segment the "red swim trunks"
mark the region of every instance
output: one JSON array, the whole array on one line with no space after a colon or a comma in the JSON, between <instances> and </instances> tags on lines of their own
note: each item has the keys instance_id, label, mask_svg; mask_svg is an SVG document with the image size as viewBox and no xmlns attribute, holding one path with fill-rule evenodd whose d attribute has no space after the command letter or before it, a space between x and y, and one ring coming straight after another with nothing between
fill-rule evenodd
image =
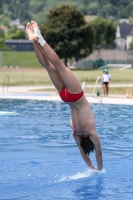
<instances>
[{"instance_id":1,"label":"red swim trunks","mask_svg":"<svg viewBox=\"0 0 133 200\"><path fill-rule=\"evenodd\" d=\"M79 100L83 95L83 91L80 93L76 94L72 94L67 91L66 88L63 88L59 93L59 94L61 98L64 102L75 102Z\"/></svg>"}]
</instances>

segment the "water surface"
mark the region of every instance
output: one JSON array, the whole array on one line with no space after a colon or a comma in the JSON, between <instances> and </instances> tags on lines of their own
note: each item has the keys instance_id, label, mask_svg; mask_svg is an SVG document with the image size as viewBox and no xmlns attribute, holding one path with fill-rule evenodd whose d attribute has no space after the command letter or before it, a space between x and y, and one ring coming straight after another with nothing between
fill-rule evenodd
<instances>
[{"instance_id":1,"label":"water surface","mask_svg":"<svg viewBox=\"0 0 133 200\"><path fill-rule=\"evenodd\" d=\"M101 173L94 173L94 171L90 170L82 158L76 145L71 133L71 129L69 125L70 117L70 109L65 103L57 102L34 101L28 100L0 100L0 111L11 111L18 112L20 116L0 116L0 200L73 200L77 199L82 200L106 200L104 199L118 200L133 199L133 133L132 129L133 123L133 106L94 104L91 105L94 112L98 134L101 141L103 152L104 168ZM91 159L96 167L95 155L91 152Z\"/></svg>"}]
</instances>

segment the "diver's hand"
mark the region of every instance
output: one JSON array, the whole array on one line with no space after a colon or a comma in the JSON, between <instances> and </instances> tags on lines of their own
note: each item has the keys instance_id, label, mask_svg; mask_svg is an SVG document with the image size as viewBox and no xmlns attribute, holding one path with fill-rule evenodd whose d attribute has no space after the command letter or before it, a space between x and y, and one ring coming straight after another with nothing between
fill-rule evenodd
<instances>
[{"instance_id":1,"label":"diver's hand","mask_svg":"<svg viewBox=\"0 0 133 200\"><path fill-rule=\"evenodd\" d=\"M99 170L96 168L92 165L89 167L94 170Z\"/></svg>"}]
</instances>

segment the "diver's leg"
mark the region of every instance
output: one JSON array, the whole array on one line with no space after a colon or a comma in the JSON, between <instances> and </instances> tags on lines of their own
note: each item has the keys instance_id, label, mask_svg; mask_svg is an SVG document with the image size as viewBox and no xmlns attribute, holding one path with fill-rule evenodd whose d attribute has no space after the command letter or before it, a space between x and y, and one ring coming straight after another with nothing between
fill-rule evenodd
<instances>
[{"instance_id":1,"label":"diver's leg","mask_svg":"<svg viewBox=\"0 0 133 200\"><path fill-rule=\"evenodd\" d=\"M39 31L38 26L36 22L32 21L31 23L34 30L35 32L38 28L38 33L36 35L40 41L41 38L41 40L40 44L41 44L43 51L45 55L46 59L50 61L56 69L57 70L60 77L65 86L70 93L80 93L82 90L81 86L79 82L75 76L71 71L71 70L67 68L64 64L59 58L53 49L47 44L45 40L43 40L41 33Z\"/></svg>"},{"instance_id":2,"label":"diver's leg","mask_svg":"<svg viewBox=\"0 0 133 200\"><path fill-rule=\"evenodd\" d=\"M26 30L27 33L29 37L29 41L30 39L33 43L34 49L39 62L40 62L41 65L47 70L52 81L58 91L60 91L64 86L64 85L57 71L53 65L47 60L41 47L36 39L36 38L33 33L34 33L33 30L33 28L30 23L27 23Z\"/></svg>"}]
</instances>

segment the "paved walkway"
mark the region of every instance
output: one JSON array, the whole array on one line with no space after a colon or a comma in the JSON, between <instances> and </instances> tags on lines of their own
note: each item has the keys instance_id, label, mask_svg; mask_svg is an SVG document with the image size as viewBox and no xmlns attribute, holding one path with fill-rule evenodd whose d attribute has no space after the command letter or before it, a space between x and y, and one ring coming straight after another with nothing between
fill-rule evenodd
<instances>
[{"instance_id":1,"label":"paved walkway","mask_svg":"<svg viewBox=\"0 0 133 200\"><path fill-rule=\"evenodd\" d=\"M5 87L4 90L5 93L6 91L6 94L8 89L8 93L27 93L35 92L35 90L49 89L54 88L56 87L53 86L10 86L9 88ZM0 93L3 93L3 88L4 87L0 86Z\"/></svg>"},{"instance_id":2,"label":"paved walkway","mask_svg":"<svg viewBox=\"0 0 133 200\"><path fill-rule=\"evenodd\" d=\"M45 89L43 88L49 89L54 88L54 86L10 86L10 87L7 93L3 93L2 89L4 88L0 87L0 98L3 99L26 99L37 100L54 101L61 101L61 100L58 94L54 92L47 92L43 93L39 92L39 93L34 91L37 90ZM86 94L87 100L91 103L98 103L100 102L106 104L118 104L129 105L133 105L133 99L125 98L125 96L123 95L111 95L110 93L109 97L103 97L102 99L97 97L92 97L91 94ZM6 92L6 88L5 87L5 92Z\"/></svg>"},{"instance_id":3,"label":"paved walkway","mask_svg":"<svg viewBox=\"0 0 133 200\"><path fill-rule=\"evenodd\" d=\"M118 87L116 88L123 87L133 87L133 84L112 84L111 82L110 87L111 88L113 88ZM92 87L93 89L94 85L89 84L89 86L87 83L86 87L91 88ZM98 84L97 87L101 87L101 84Z\"/></svg>"},{"instance_id":4,"label":"paved walkway","mask_svg":"<svg viewBox=\"0 0 133 200\"><path fill-rule=\"evenodd\" d=\"M52 89L53 87L53 89L56 87L52 86L10 86L8 89L8 93L21 93L25 92L23 93L27 92L25 93L33 92L32 90L47 89ZM128 87L133 87L133 84L112 84L111 83L110 88L121 87L125 87L130 88ZM92 88L94 88L94 84L86 84L86 87L94 89ZM3 86L0 86L0 93L3 93ZM96 86L100 88L101 86L101 84L99 84ZM7 89L8 88L4 88L5 92Z\"/></svg>"}]
</instances>

